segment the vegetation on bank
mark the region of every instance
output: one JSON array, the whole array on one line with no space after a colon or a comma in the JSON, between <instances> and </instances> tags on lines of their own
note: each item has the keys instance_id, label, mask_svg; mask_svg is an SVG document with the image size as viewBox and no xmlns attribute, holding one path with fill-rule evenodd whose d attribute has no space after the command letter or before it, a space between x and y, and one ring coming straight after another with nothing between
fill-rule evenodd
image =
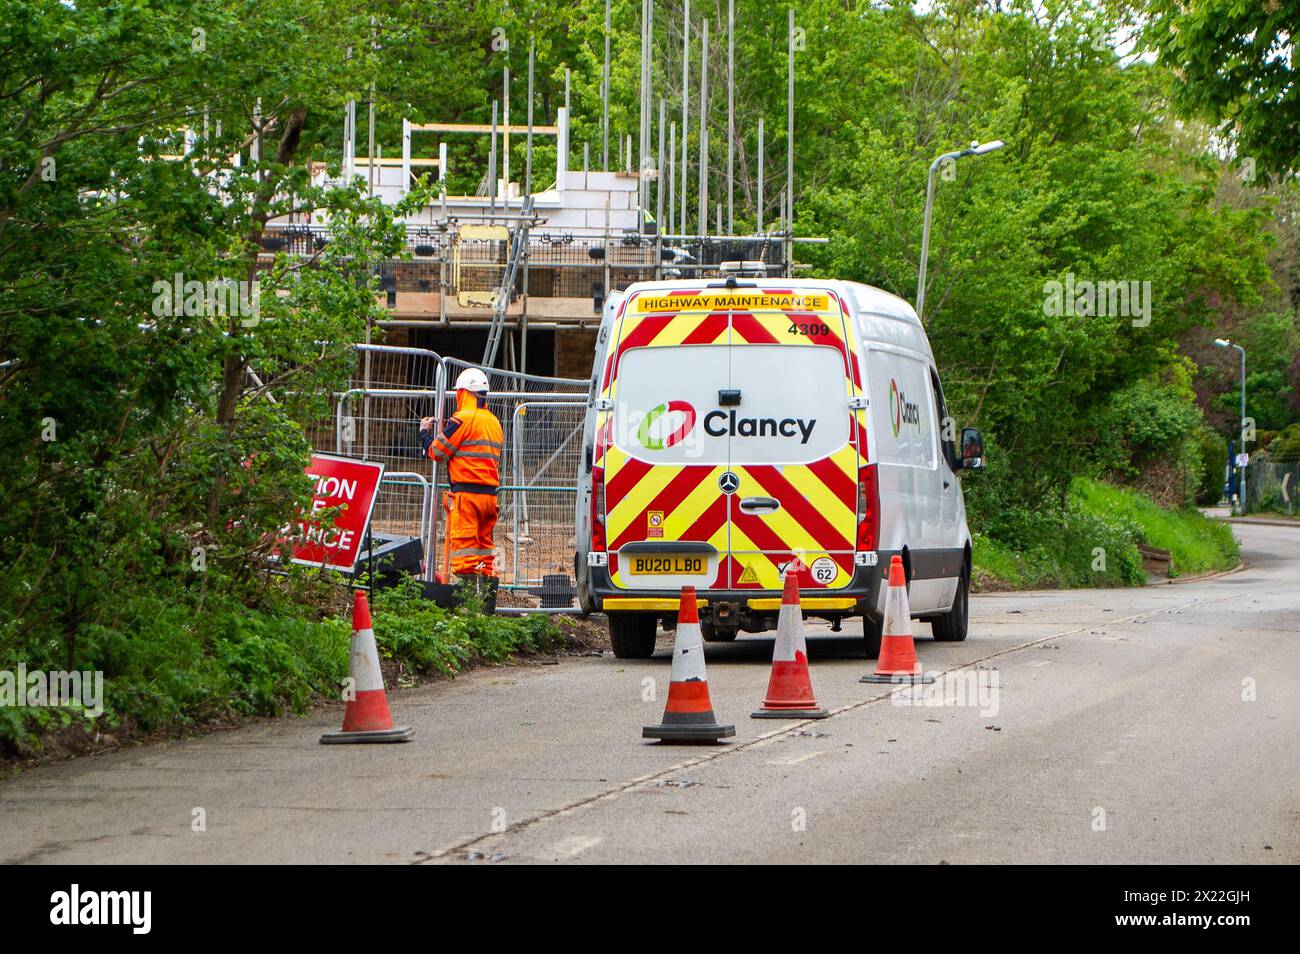
<instances>
[{"instance_id":1,"label":"vegetation on bank","mask_svg":"<svg viewBox=\"0 0 1300 954\"><path fill-rule=\"evenodd\" d=\"M52 741L60 751L74 752L156 733L170 734L245 717L301 713L317 701L339 698L342 680L347 676L351 631L346 590L334 585L314 596L331 607L324 613L309 609L285 587L258 610L224 598L209 601L202 611L174 597L133 596L126 599L113 625L91 628L77 654L103 670L103 713L92 720L72 709L0 706L0 759L39 756ZM376 593L371 616L382 663L389 685L408 684L423 676L453 676L474 664L501 663L519 654L553 652L565 646L568 639L547 616L488 616L472 600L453 612L419 598L417 586L407 585ZM53 643L35 644L23 638L9 621L0 625L0 670L55 671L66 667L65 649Z\"/></svg>"},{"instance_id":2,"label":"vegetation on bank","mask_svg":"<svg viewBox=\"0 0 1300 954\"><path fill-rule=\"evenodd\" d=\"M1142 544L1171 551L1170 576L1175 577L1233 568L1240 560L1239 548L1228 524L1208 518L1192 506L1164 507L1139 491L1088 478L1074 479L1064 513L1021 514L1014 544L976 531L973 548L974 584L982 590L1142 585L1148 578L1138 546Z\"/></svg>"}]
</instances>

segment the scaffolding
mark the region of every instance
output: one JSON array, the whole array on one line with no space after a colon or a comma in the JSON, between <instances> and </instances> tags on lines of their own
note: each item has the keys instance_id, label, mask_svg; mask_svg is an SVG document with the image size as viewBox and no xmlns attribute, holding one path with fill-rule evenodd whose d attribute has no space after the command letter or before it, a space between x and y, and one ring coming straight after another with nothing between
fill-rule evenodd
<instances>
[{"instance_id":1,"label":"scaffolding","mask_svg":"<svg viewBox=\"0 0 1300 954\"><path fill-rule=\"evenodd\" d=\"M795 276L801 267L794 259L795 247L826 240L793 235L795 58L800 46L791 8L786 41L785 182L766 197L767 147L763 115L757 118L756 188L751 206L756 232L736 235L735 159L745 146L734 103L736 17L732 1L710 31L707 7L682 6L681 88L670 92L680 103L680 125L667 119L678 107L662 94L669 66L654 61L669 52L663 33L673 33L670 15L656 18L652 1L642 4L636 136L610 127L609 3L601 90L601 170L589 169L589 142L584 143L581 172L570 168L571 102L567 68L563 104L540 122L534 122L536 46L529 42L524 124L511 123L511 72L505 57L500 92L491 99L490 123L418 122L403 116L400 159L379 157L372 137L369 156L357 156L355 102L349 101L345 114L342 171L335 180L323 166L313 167L313 184L324 186L355 182L386 204L396 204L417 187L433 185L427 174L437 169L436 194L422 209L405 214L406 249L375 268L375 280L386 314L374 324L380 335L388 328L483 330L482 365L527 368L527 331L582 331L597 328L606 298L641 281L720 279L735 274L770 280ZM294 222L269 222L262 240L267 268L276 255L317 256L331 241L329 222L307 212ZM448 137L489 136L486 168L473 195L449 195ZM726 161L710 156L710 130L723 128L711 120L710 91L710 39L725 50L726 95L725 142L712 146ZM542 135L555 143L554 184L534 191L534 138ZM526 137L522 182L511 181L511 136ZM608 143L612 131L618 144L617 164L611 167ZM426 156L417 155L415 138L423 138ZM427 138L436 134L436 159ZM709 203L711 188L724 202Z\"/></svg>"}]
</instances>

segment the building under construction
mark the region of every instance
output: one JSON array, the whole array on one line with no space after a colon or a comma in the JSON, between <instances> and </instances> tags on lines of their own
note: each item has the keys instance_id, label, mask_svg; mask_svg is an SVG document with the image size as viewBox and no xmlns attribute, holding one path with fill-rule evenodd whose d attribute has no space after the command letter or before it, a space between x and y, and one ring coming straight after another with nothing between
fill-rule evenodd
<instances>
[{"instance_id":1,"label":"building under construction","mask_svg":"<svg viewBox=\"0 0 1300 954\"><path fill-rule=\"evenodd\" d=\"M794 156L787 156L784 180L772 194L780 196L778 220L765 229L762 219L764 180L762 122L758 122L757 188L758 228L753 235L733 236L734 106L727 90L727 164L714 171L724 184L719 201L711 202L707 115L690 116L690 95L669 114L667 100L653 104L653 2L644 0L642 15L639 135L616 135L615 159L611 164L609 117L609 46L606 42L600 170L594 169L587 145L573 162L568 87L552 124L534 123L533 52L530 48L523 124L511 124L510 73L504 69L500 100L493 102L491 124L415 124L403 119L401 156L357 155L357 101L346 107L341 178L333 181L324 165L312 169L315 186L361 181L368 192L393 206L421 181L436 185L437 199L405 219L408 254L382 264L378 277L385 317L370 329L370 343L421 348L491 367L565 378L587 378L605 295L642 280L713 277L727 268L773 277L793 275L795 241L788 230ZM329 224L312 214L272 221L263 238L264 253L309 254L329 240ZM490 136L487 169L473 171L479 186L475 195L448 195L448 136ZM543 139L556 144L551 187L534 192L533 143ZM699 23L697 103L709 104L708 22ZM682 90L692 89L689 5L682 28ZM510 169L511 139L525 142L523 169ZM689 155L682 130L699 125L696 155ZM734 16L729 23L727 78L733 77ZM375 154L373 106L369 107L368 140ZM791 12L790 74L793 78L793 16Z\"/></svg>"},{"instance_id":2,"label":"building under construction","mask_svg":"<svg viewBox=\"0 0 1300 954\"><path fill-rule=\"evenodd\" d=\"M489 124L402 122L400 156L384 156L375 142L374 104L347 104L338 179L323 164L311 168L313 186L326 187L360 182L368 194L394 207L417 188L431 199L405 217L406 252L377 267L381 313L355 348L359 362L347 390L335 395L334 414L310 434L315 449L380 461L386 467L372 521L378 557L390 568L432 579L446 548L443 515L447 475L423 456L417 441L417 420L449 413L450 385L463 368L478 364L489 371L491 408L505 428L496 566L503 587L537 595L545 607L572 606L575 484L596 336L607 296L639 281L745 276L775 278L793 276L796 245L820 240L791 236L794 160L788 149L778 188L769 189L776 220L764 223L764 127L758 122L753 234L735 235L733 172L737 143L733 101L728 88L726 162L710 172L708 89L708 23L700 21L698 56L692 62L689 6L682 24L682 96L671 118L665 98L653 109L652 0L643 0L639 135L617 134L610 149L608 17L599 163L593 163L590 145L571 149L569 83L551 124L534 121L534 52L530 48L523 124L511 122L510 74L505 70ZM270 222L263 239L263 255L312 256L330 241L329 221L310 213ZM449 173L449 137L489 137L486 167ZM793 142L793 19L791 15L786 141ZM536 140L554 141L554 170L533 167ZM450 195L451 181L478 182L474 195ZM522 138L523 168L511 168L512 139L517 156ZM681 130L697 129L693 155ZM358 105L365 116L365 135L358 136ZM698 64L698 86L692 91L691 63ZM734 75L730 41L725 76ZM368 142L365 156L356 155L359 139ZM721 185L711 202L710 182Z\"/></svg>"}]
</instances>

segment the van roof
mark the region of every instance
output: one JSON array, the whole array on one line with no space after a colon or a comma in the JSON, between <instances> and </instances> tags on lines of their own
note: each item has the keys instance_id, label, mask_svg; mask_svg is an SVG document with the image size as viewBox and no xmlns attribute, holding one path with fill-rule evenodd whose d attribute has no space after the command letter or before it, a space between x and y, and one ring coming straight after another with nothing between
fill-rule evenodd
<instances>
[{"instance_id":1,"label":"van roof","mask_svg":"<svg viewBox=\"0 0 1300 954\"><path fill-rule=\"evenodd\" d=\"M930 344L914 308L904 299L878 288L863 283L833 279L807 278L737 278L737 288L754 287L773 289L823 289L833 291L844 300L855 320L860 338L866 340L884 341L919 352L933 360ZM637 292L658 292L715 289L725 288L725 279L637 282L620 293L619 303ZM618 312L616 303L613 307L611 314Z\"/></svg>"},{"instance_id":2,"label":"van roof","mask_svg":"<svg viewBox=\"0 0 1300 954\"><path fill-rule=\"evenodd\" d=\"M851 309L919 324L915 310L907 301L876 287L857 282L832 279L804 278L739 278L736 287L748 287L830 289L841 295L850 305ZM725 288L725 279L674 280L639 282L632 284L620 294L625 297L635 293L647 291L660 292L672 290L700 290Z\"/></svg>"}]
</instances>

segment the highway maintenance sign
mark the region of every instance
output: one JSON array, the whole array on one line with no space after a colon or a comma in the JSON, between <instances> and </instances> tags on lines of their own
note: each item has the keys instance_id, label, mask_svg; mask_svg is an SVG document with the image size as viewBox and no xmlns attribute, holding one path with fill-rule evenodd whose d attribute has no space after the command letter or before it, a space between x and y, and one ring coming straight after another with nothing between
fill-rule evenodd
<instances>
[{"instance_id":1,"label":"highway maintenance sign","mask_svg":"<svg viewBox=\"0 0 1300 954\"><path fill-rule=\"evenodd\" d=\"M723 309L734 309L747 312L758 310L790 310L798 312L824 312L831 308L829 296L825 293L784 291L739 292L731 291L716 293L685 290L659 294L642 294L633 299L633 312L640 314L700 311L708 312Z\"/></svg>"},{"instance_id":2,"label":"highway maintenance sign","mask_svg":"<svg viewBox=\"0 0 1300 954\"><path fill-rule=\"evenodd\" d=\"M349 572L353 570L360 555L384 470L382 463L315 453L304 471L315 480L315 490L311 507L312 514L328 509L340 508L331 526L323 526L307 517L295 521L297 534L306 540L294 548L291 557L292 562L315 566L323 566Z\"/></svg>"}]
</instances>

